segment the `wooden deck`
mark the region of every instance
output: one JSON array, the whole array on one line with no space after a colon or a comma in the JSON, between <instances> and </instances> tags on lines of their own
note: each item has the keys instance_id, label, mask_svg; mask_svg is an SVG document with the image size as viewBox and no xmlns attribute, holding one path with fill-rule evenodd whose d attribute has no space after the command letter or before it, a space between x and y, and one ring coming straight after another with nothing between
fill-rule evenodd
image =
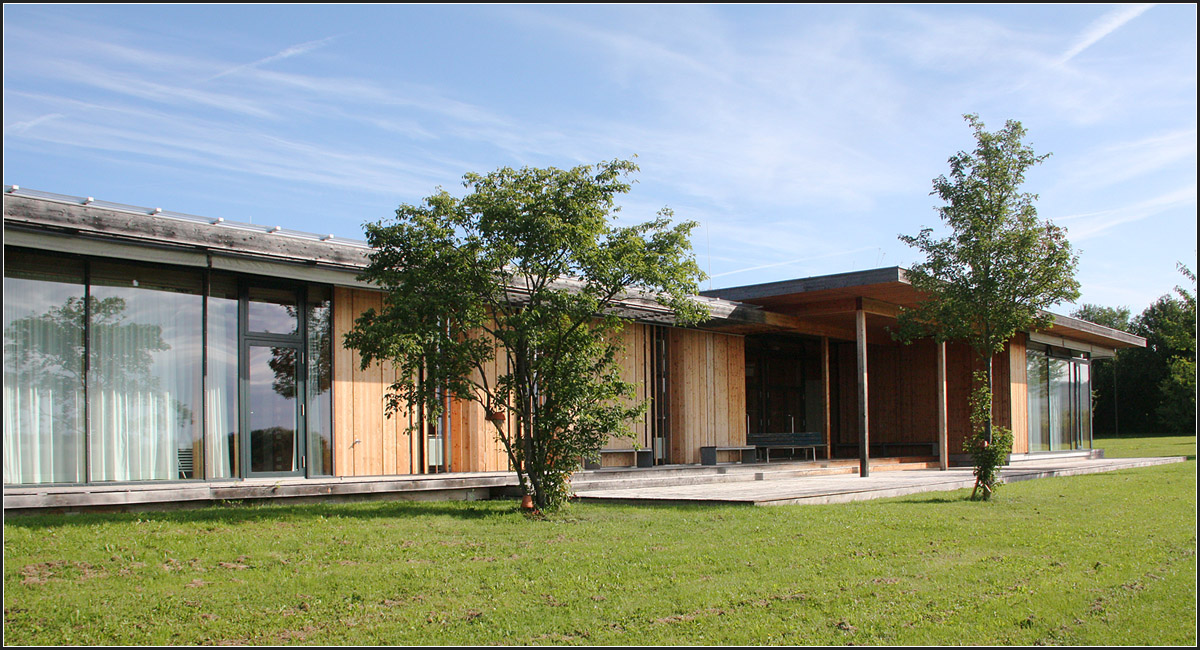
<instances>
[{"instance_id":1,"label":"wooden deck","mask_svg":"<svg viewBox=\"0 0 1200 650\"><path fill-rule=\"evenodd\" d=\"M946 491L973 487L974 481L971 467L962 467L939 470L936 463L912 462L896 463L894 459L871 459L871 472L866 479L858 476L857 460L851 467L826 466L822 463L776 465L725 466L726 472L705 477L696 475L687 480L682 477L638 486L626 481L605 485L603 481L590 481L576 489L579 499L628 503L724 504L765 505L826 504L890 497L933 491ZM1184 457L1107 459L1076 456L1024 460L1001 469L1001 482L1008 483L1032 479L1093 473L1185 461Z\"/></svg>"},{"instance_id":2,"label":"wooden deck","mask_svg":"<svg viewBox=\"0 0 1200 650\"><path fill-rule=\"evenodd\" d=\"M417 500L484 500L501 495L517 488L516 474L509 472L481 472L404 476L257 479L214 481L113 484L78 486L33 486L3 487L3 507L5 515L32 512L97 510L140 510L203 506L225 501L288 502L384 499Z\"/></svg>"},{"instance_id":3,"label":"wooden deck","mask_svg":"<svg viewBox=\"0 0 1200 650\"><path fill-rule=\"evenodd\" d=\"M972 487L974 481L969 466L940 470L934 458L908 458L872 459L869 477L858 477L858 459L811 462L783 462L716 465L675 465L641 469L617 468L577 472L571 479L576 496L582 500L646 503L777 505L835 503ZM299 502L383 499L410 500L482 500L517 494L516 474L510 472L484 472L392 477L355 477L316 479L258 479L205 482L141 483L78 486L12 486L3 488L4 514L101 510L142 510L196 507L231 501L268 502ZM1184 457L1100 459L1083 456L1051 458L1027 457L1001 470L1001 480L1007 483L1038 478L1094 473L1184 461Z\"/></svg>"}]
</instances>

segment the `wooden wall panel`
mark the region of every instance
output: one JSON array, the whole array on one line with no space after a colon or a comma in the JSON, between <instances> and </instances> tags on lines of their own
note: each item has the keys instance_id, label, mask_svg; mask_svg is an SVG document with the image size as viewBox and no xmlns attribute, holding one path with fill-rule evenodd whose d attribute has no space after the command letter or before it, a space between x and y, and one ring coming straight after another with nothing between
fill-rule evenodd
<instances>
[{"instance_id":1,"label":"wooden wall panel","mask_svg":"<svg viewBox=\"0 0 1200 650\"><path fill-rule=\"evenodd\" d=\"M652 411L648 402L652 396L651 392L653 372L649 350L652 343L652 330L650 326L638 323L626 324L618 336L618 341L622 347L616 358L621 379L633 383L635 387L634 401L647 403L647 409L643 416L628 424L635 438L613 437L604 445L605 449L634 449L635 445L642 449L652 449L651 430ZM632 464L632 457L617 457L603 456L601 460L602 466L626 466Z\"/></svg>"},{"instance_id":2,"label":"wooden wall panel","mask_svg":"<svg viewBox=\"0 0 1200 650\"><path fill-rule=\"evenodd\" d=\"M933 442L937 440L937 346L929 339L907 346L885 345L869 345L868 355L871 443ZM1022 339L1010 345L993 359L994 388L994 424L1012 428L1015 436L1014 452L1025 448L1027 435L1024 366L1024 343ZM984 367L972 349L962 343L949 343L947 347L947 395L948 449L950 454L960 454L969 430L969 397L973 371ZM837 425L830 430L833 445L854 445L858 441L856 368L853 343L830 344L837 349L835 362L836 402L830 407L836 414ZM843 456L854 455L843 446Z\"/></svg>"},{"instance_id":3,"label":"wooden wall panel","mask_svg":"<svg viewBox=\"0 0 1200 650\"><path fill-rule=\"evenodd\" d=\"M396 370L388 364L376 363L361 370L359 354L341 345L344 335L352 328L354 320L368 308L382 307L382 294L378 292L335 287L333 298L333 417L334 475L339 476L365 476L407 474L422 471L414 461L419 450L415 443L415 437L405 431L412 421L411 413L400 413L390 418L386 417L384 395L396 376Z\"/></svg>"},{"instance_id":4,"label":"wooden wall panel","mask_svg":"<svg viewBox=\"0 0 1200 650\"><path fill-rule=\"evenodd\" d=\"M353 476L352 449L354 430L353 399L354 395L352 369L358 362L357 354L342 345L344 335L352 328L354 316L352 306L353 289L335 287L333 293L332 372L333 432L333 456L335 476Z\"/></svg>"},{"instance_id":5,"label":"wooden wall panel","mask_svg":"<svg viewBox=\"0 0 1200 650\"><path fill-rule=\"evenodd\" d=\"M1007 352L1010 377L1010 420L1014 438L1013 453L1028 453L1029 449L1028 420L1028 391L1026 349L1026 341L1024 333L1019 333L1009 344Z\"/></svg>"},{"instance_id":6,"label":"wooden wall panel","mask_svg":"<svg viewBox=\"0 0 1200 650\"><path fill-rule=\"evenodd\" d=\"M700 463L699 447L712 445L743 445L746 437L745 408L745 347L743 337L702 331L672 328L668 330L671 374L670 379L671 463Z\"/></svg>"},{"instance_id":7,"label":"wooden wall panel","mask_svg":"<svg viewBox=\"0 0 1200 650\"><path fill-rule=\"evenodd\" d=\"M456 398L451 400L451 470L457 472L507 471L509 467L508 458L502 443L498 438L495 424L489 420L483 404L474 400ZM476 381L494 386L497 377L505 372L507 361L503 350L497 348L494 358L484 365L482 377L476 373ZM509 432L513 425L510 413L504 412L505 418L503 426Z\"/></svg>"}]
</instances>

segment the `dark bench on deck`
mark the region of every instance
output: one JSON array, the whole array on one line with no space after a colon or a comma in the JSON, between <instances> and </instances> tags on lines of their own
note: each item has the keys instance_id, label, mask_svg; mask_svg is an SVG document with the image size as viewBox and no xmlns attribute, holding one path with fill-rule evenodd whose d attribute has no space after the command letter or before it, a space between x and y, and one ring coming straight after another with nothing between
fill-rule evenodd
<instances>
[{"instance_id":1,"label":"dark bench on deck","mask_svg":"<svg viewBox=\"0 0 1200 650\"><path fill-rule=\"evenodd\" d=\"M751 463L756 461L756 448L752 446L700 446L701 461L702 465L717 465L717 452L737 452L740 456L739 460L743 463Z\"/></svg>"},{"instance_id":2,"label":"dark bench on deck","mask_svg":"<svg viewBox=\"0 0 1200 650\"><path fill-rule=\"evenodd\" d=\"M816 448L825 446L824 434L820 432L787 432L785 433L747 433L747 444L752 445L764 451L764 459L769 463L770 449L811 449L814 462L816 458Z\"/></svg>"},{"instance_id":3,"label":"dark bench on deck","mask_svg":"<svg viewBox=\"0 0 1200 650\"><path fill-rule=\"evenodd\" d=\"M635 463L627 466L633 467L644 468L653 467L653 458L651 449L641 449L635 450L631 448L627 449L602 449L598 451L601 456L601 461L606 455L623 454L630 454L635 455ZM602 469L602 462L598 463L590 460L585 460L584 467L589 470Z\"/></svg>"}]
</instances>

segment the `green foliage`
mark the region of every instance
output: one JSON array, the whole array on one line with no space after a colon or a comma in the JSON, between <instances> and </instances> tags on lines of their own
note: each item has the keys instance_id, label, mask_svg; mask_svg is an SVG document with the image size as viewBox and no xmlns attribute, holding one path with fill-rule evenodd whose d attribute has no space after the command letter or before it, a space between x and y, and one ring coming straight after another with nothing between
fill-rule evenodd
<instances>
[{"instance_id":1,"label":"green foliage","mask_svg":"<svg viewBox=\"0 0 1200 650\"><path fill-rule=\"evenodd\" d=\"M1195 433L1195 395L1196 313L1194 287L1195 277L1188 267L1178 263L1178 270L1193 283L1193 289L1177 286L1173 295L1163 295L1133 319L1110 318L1112 314L1128 314L1126 307L1113 310L1088 304L1075 312L1074 316L1099 324L1118 328L1146 338L1147 347L1118 350L1115 361L1094 364L1093 386L1097 394L1095 404L1095 430L1099 433L1115 433L1119 433L1160 431L1165 432Z\"/></svg>"},{"instance_id":2,"label":"green foliage","mask_svg":"<svg viewBox=\"0 0 1200 650\"><path fill-rule=\"evenodd\" d=\"M986 388L991 391L992 358L1017 331L1048 328L1053 317L1042 310L1063 300L1072 301L1079 296L1079 284L1074 278L1077 260L1062 228L1036 218L1035 195L1019 191L1027 169L1045 160L1050 154L1038 155L1021 141L1026 132L1020 122L1009 120L1002 131L988 133L975 114L963 115L973 129L977 145L973 152L960 151L949 159L950 177L940 176L933 181L933 192L946 203L937 211L952 233L944 239L934 239L932 228L925 228L916 236L901 235L899 239L925 253L925 261L912 266L907 273L908 281L926 297L916 308L900 310L895 338L907 342L930 336L939 341L959 340L968 343L986 363ZM985 440L992 440L990 417L983 424Z\"/></svg>"},{"instance_id":3,"label":"green foliage","mask_svg":"<svg viewBox=\"0 0 1200 650\"><path fill-rule=\"evenodd\" d=\"M1121 331L1130 332L1132 325L1131 312L1129 307L1123 306L1113 308L1089 303L1083 303L1071 313L1072 317Z\"/></svg>"},{"instance_id":4,"label":"green foliage","mask_svg":"<svg viewBox=\"0 0 1200 650\"><path fill-rule=\"evenodd\" d=\"M983 358L1002 351L1004 345L1017 331L1048 328L1053 318L1042 310L1062 301L1074 301L1079 295L1079 283L1073 278L1078 263L1063 228L1038 220L1034 203L1036 195L1019 191L1027 169L1045 160L1050 154L1038 156L1022 140L1026 132L1019 122L1009 120L1003 130L989 134L975 115L964 115L976 134L977 148L971 152L961 151L949 159L951 175L935 178L933 193L947 203L937 210L952 234L944 239L935 239L932 228L924 228L917 237L901 235L899 239L923 252L926 260L910 267L906 275L913 287L929 297L920 306L900 313L898 338L909 341L931 335L939 341L958 340L968 342Z\"/></svg>"},{"instance_id":5,"label":"green foliage","mask_svg":"<svg viewBox=\"0 0 1200 650\"><path fill-rule=\"evenodd\" d=\"M1155 412L1163 431L1196 433L1195 405L1196 395L1196 364L1194 359L1178 356L1170 359L1167 374L1159 385L1160 401Z\"/></svg>"},{"instance_id":6,"label":"green foliage","mask_svg":"<svg viewBox=\"0 0 1200 650\"><path fill-rule=\"evenodd\" d=\"M632 162L618 160L570 169L501 169L486 175L466 174L467 195L458 199L442 189L419 206L401 205L392 221L366 225L367 240L374 249L362 277L387 291L382 311L367 310L344 341L361 353L364 366L378 359L395 363L401 377L388 392L388 413L414 407L432 418L442 411L446 395L481 403L488 413L506 413L507 422L492 421L524 489L541 509L560 505L567 496L566 479L582 457L593 456L613 435L629 435L628 421L644 412L645 405L633 403L633 385L620 379L615 361L619 346L614 342L625 321L617 313L621 298L649 294L672 311L678 324L691 324L707 316L702 306L692 300L702 275L691 254L689 237L694 221L671 226L671 210L663 209L656 219L638 225L615 227L615 197L631 189L625 178L638 169ZM492 380L483 369L494 361L501 370Z\"/></svg>"},{"instance_id":7,"label":"green foliage","mask_svg":"<svg viewBox=\"0 0 1200 650\"><path fill-rule=\"evenodd\" d=\"M964 442L964 451L971 456L976 480L976 489L972 494L973 499L989 500L998 484L999 470L1007 462L1013 446L1013 435L1010 429L1003 427L994 427L989 438L987 425L992 417L992 392L989 388L987 374L981 370L973 373L973 389L969 398L972 432Z\"/></svg>"},{"instance_id":8,"label":"green foliage","mask_svg":"<svg viewBox=\"0 0 1200 650\"><path fill-rule=\"evenodd\" d=\"M1003 130L988 133L976 115L968 114L963 117L972 126L977 144L973 152L960 151L949 159L950 177L940 176L933 181L933 192L946 203L937 210L952 234L939 240L933 236L933 228L925 228L916 236L901 235L899 239L923 252L926 260L911 267L906 276L913 287L927 297L917 308L900 310L895 338L907 342L931 336L940 341L960 340L969 344L986 364L986 374L976 389L988 392L987 413L991 413L992 359L1018 331L1047 328L1054 317L1042 310L1064 300L1072 301L1079 297L1079 284L1074 277L1078 261L1062 228L1037 219L1034 194L1019 192L1027 169L1044 161L1050 154L1038 155L1022 141L1026 131L1020 123L1010 119ZM995 445L991 416L980 418L971 435ZM982 481L995 469L976 463L977 478ZM980 451L984 462L999 450ZM982 483L986 500L992 484Z\"/></svg>"}]
</instances>

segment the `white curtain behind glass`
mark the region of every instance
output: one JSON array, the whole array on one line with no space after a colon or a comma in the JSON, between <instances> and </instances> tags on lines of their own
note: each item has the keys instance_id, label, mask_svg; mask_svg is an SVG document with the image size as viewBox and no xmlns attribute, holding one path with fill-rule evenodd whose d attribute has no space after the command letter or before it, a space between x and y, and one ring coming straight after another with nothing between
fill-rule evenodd
<instances>
[{"instance_id":1,"label":"white curtain behind glass","mask_svg":"<svg viewBox=\"0 0 1200 650\"><path fill-rule=\"evenodd\" d=\"M20 277L4 277L5 321L4 325L3 452L3 483L85 482L83 419L83 285L40 279L33 273ZM20 274L20 259L10 259L10 274Z\"/></svg>"},{"instance_id":2,"label":"white curtain behind glass","mask_svg":"<svg viewBox=\"0 0 1200 650\"><path fill-rule=\"evenodd\" d=\"M236 284L228 293L229 297L222 297L215 288L209 298L208 315L208 362L205 401L207 430L205 451L208 478L230 478L238 475L235 463L234 447L237 443L238 335Z\"/></svg>"},{"instance_id":3,"label":"white curtain behind glass","mask_svg":"<svg viewBox=\"0 0 1200 650\"><path fill-rule=\"evenodd\" d=\"M196 463L194 443L198 421L202 322L201 296L129 286L92 286L91 359L89 391L91 442L90 452L92 481L157 480L186 478L181 471Z\"/></svg>"}]
</instances>

